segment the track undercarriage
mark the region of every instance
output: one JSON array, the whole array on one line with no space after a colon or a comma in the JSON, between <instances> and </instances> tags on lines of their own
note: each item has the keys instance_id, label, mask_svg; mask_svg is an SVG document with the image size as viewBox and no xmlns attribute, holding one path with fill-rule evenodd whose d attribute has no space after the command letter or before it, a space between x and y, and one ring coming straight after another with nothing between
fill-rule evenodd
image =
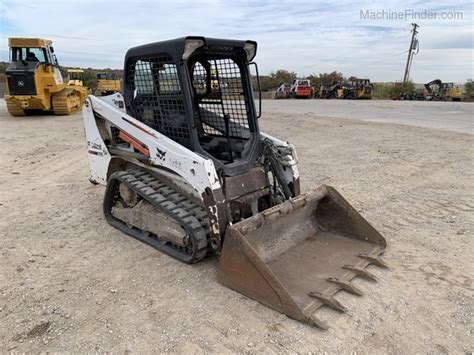
<instances>
[{"instance_id":1,"label":"track undercarriage","mask_svg":"<svg viewBox=\"0 0 474 355\"><path fill-rule=\"evenodd\" d=\"M123 232L154 247L159 250L185 263L194 263L203 259L209 251L208 245L209 223L206 212L202 207L189 200L183 195L145 171L138 169L114 173L110 178L104 200L104 213L109 223Z\"/></svg>"}]
</instances>

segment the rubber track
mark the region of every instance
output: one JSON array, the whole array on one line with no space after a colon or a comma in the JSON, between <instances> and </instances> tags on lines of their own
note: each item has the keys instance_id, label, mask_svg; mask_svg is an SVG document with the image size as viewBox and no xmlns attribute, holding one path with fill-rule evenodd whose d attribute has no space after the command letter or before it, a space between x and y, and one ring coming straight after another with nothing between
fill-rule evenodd
<instances>
[{"instance_id":1,"label":"rubber track","mask_svg":"<svg viewBox=\"0 0 474 355\"><path fill-rule=\"evenodd\" d=\"M189 200L183 195L140 168L131 170L116 172L110 176L104 200L104 213L109 223L113 226L128 234L185 263L195 263L203 259L210 250L208 241L210 233L209 220L204 207L200 206ZM147 236L136 228L128 228L125 223L111 215L111 209L115 202L118 186L114 181L126 184L128 188L134 191L146 201L165 212L186 229L193 242L193 253L190 254L184 251L180 247L169 242L163 243L153 236Z\"/></svg>"}]
</instances>

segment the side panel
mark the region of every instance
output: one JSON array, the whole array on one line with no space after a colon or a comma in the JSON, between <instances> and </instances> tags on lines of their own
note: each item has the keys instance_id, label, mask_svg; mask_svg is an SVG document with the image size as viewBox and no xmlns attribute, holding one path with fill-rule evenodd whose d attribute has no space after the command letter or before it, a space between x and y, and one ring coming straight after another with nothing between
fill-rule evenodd
<instances>
[{"instance_id":1,"label":"side panel","mask_svg":"<svg viewBox=\"0 0 474 355\"><path fill-rule=\"evenodd\" d=\"M88 98L91 110L102 117L110 124L114 126L128 135L148 149L149 153L148 161L151 165L164 167L175 172L187 181L201 194L208 188L212 190L221 188L219 180L212 160L204 158L156 131L126 113L121 109L105 101L113 100L113 95L100 98L90 95ZM88 137L87 141L93 141L94 136ZM91 122L95 125L95 120Z\"/></svg>"},{"instance_id":2,"label":"side panel","mask_svg":"<svg viewBox=\"0 0 474 355\"><path fill-rule=\"evenodd\" d=\"M202 198L207 210L210 222L211 234L211 245L215 250L219 250L221 246L220 236L224 232L228 222L228 211L219 180L213 162L187 149L132 117L118 107L122 101L122 97L120 93L100 98L91 95L87 97L83 109L83 113L89 158L91 181L103 184L107 183L107 175L112 158L100 134L96 122L96 115L105 120L107 124L115 127L140 144L148 151L148 165L167 168L184 178L199 194Z\"/></svg>"}]
</instances>

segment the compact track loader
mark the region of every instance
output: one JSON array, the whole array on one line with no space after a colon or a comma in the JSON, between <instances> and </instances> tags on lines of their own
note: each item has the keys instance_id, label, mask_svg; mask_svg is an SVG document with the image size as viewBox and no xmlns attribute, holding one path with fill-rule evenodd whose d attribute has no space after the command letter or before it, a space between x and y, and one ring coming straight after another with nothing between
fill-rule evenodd
<instances>
[{"instance_id":1,"label":"compact track loader","mask_svg":"<svg viewBox=\"0 0 474 355\"><path fill-rule=\"evenodd\" d=\"M11 60L6 71L7 80L5 100L9 113L13 116L22 116L39 112L53 111L56 115L66 115L81 109L84 100L87 95L87 87L65 84L62 77L52 44L50 40L35 38L9 38L10 56Z\"/></svg>"},{"instance_id":2,"label":"compact track loader","mask_svg":"<svg viewBox=\"0 0 474 355\"><path fill-rule=\"evenodd\" d=\"M309 99L313 96L311 84L310 80L306 79L297 79L293 81L293 82L290 89L290 97L295 98L302 98Z\"/></svg>"},{"instance_id":3,"label":"compact track loader","mask_svg":"<svg viewBox=\"0 0 474 355\"><path fill-rule=\"evenodd\" d=\"M315 311L324 306L340 311L346 310L333 296L340 291L362 294L350 281L355 277L376 278L366 269L368 265L386 266L380 257L386 246L385 239L332 187L323 185L311 192L301 194L296 152L292 145L259 131L258 119L261 106L254 103L250 74L257 47L256 42L195 37L187 37L136 47L128 50L125 59L123 96L119 93L102 97L88 96L83 109L90 168L90 182L106 185L103 210L107 221L116 228L185 263L196 263L212 253L217 254L219 259L217 278L221 283L295 319L326 329L326 323L315 316Z\"/></svg>"}]
</instances>

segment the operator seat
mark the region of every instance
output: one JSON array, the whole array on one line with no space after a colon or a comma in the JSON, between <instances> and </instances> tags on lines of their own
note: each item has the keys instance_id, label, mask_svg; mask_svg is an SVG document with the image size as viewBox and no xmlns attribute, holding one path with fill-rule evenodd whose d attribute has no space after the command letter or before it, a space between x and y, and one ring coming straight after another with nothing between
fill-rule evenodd
<instances>
[{"instance_id":1,"label":"operator seat","mask_svg":"<svg viewBox=\"0 0 474 355\"><path fill-rule=\"evenodd\" d=\"M26 55L25 61L30 62L39 62L39 60L34 53L30 52Z\"/></svg>"}]
</instances>

